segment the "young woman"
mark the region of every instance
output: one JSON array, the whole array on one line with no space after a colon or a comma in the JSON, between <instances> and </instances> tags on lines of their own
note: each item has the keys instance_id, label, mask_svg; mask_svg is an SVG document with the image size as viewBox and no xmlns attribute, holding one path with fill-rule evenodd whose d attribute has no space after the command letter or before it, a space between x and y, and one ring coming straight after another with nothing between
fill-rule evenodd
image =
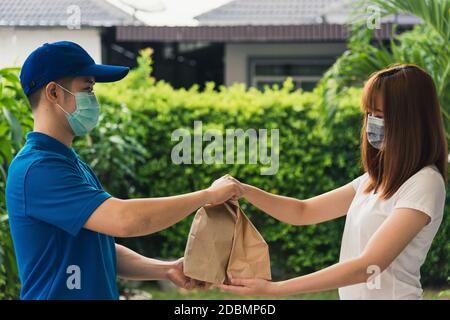
<instances>
[{"instance_id":1,"label":"young woman","mask_svg":"<svg viewBox=\"0 0 450 320\"><path fill-rule=\"evenodd\" d=\"M225 291L246 295L286 295L334 289L339 288L340 299L422 299L420 269L425 260L428 251L442 221L446 194L448 152L442 118L433 79L422 69L414 65L398 65L375 73L369 79L363 91L362 110L365 114L361 138L361 159L365 173L340 188L306 200L300 200L271 194L249 185L244 185L244 197L255 206L278 220L297 226L315 224L345 216L346 222L341 244L340 261L332 266L310 274L279 282L272 282L260 279L232 279L231 284L218 286Z\"/></svg>"}]
</instances>

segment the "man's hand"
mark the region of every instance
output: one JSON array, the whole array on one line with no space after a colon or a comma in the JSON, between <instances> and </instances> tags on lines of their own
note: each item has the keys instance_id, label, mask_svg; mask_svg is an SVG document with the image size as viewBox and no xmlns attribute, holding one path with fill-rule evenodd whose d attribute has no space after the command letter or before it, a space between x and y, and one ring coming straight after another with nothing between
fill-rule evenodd
<instances>
[{"instance_id":1,"label":"man's hand","mask_svg":"<svg viewBox=\"0 0 450 320\"><path fill-rule=\"evenodd\" d=\"M205 290L209 288L210 284L190 278L184 275L183 270L183 259L185 258L181 258L174 262L172 267L167 271L167 279L174 283L178 287L183 288L188 290L195 289L200 289Z\"/></svg>"},{"instance_id":2,"label":"man's hand","mask_svg":"<svg viewBox=\"0 0 450 320\"><path fill-rule=\"evenodd\" d=\"M236 200L243 196L244 189L242 184L231 176L228 174L214 181L212 185L207 189L209 196L209 204L215 205L216 204L220 204L227 201L231 199Z\"/></svg>"}]
</instances>

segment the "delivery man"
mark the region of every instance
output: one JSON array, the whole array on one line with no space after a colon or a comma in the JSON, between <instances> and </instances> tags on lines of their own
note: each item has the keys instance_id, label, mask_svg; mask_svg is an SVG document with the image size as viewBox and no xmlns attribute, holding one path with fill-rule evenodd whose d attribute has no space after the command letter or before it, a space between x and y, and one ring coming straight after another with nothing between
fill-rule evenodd
<instances>
[{"instance_id":1,"label":"delivery man","mask_svg":"<svg viewBox=\"0 0 450 320\"><path fill-rule=\"evenodd\" d=\"M130 70L126 67L96 64L86 51L76 43L63 41L43 44L30 54L24 63L20 76L21 85L29 100L34 120L34 129L26 135L26 145L20 150L10 165L6 189L6 201L21 283L21 299L119 299L116 277L138 280L169 279L180 287L191 288L199 284L185 276L182 271L182 259L172 262L166 262L144 257L123 246L116 244L113 237L132 237L146 235L162 230L176 223L205 204L217 204L241 195L242 191L237 184L226 178L220 179L207 189L187 194L162 198L118 199L105 192L91 168L81 160L71 145L75 136L87 135L97 124L100 110L93 88L96 82L113 82L124 78Z\"/></svg>"}]
</instances>

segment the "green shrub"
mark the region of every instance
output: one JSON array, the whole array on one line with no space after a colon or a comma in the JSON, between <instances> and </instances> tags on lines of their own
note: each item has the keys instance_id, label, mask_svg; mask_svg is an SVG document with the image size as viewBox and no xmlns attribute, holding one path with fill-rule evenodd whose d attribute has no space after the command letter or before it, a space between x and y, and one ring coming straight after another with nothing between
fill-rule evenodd
<instances>
[{"instance_id":1,"label":"green shrub","mask_svg":"<svg viewBox=\"0 0 450 320\"><path fill-rule=\"evenodd\" d=\"M321 107L321 93L293 91L291 82L287 81L282 88L267 88L264 93L253 89L247 90L241 85L215 88L213 84L208 84L202 93L196 88L176 90L166 83L148 78L150 59L144 55L140 59L140 67L121 82L99 86L96 90L102 104L103 111L102 126L88 139L81 139L77 142L78 150L93 166L103 184L112 194L124 197L159 197L194 191L209 186L212 181L227 172L244 182L252 184L274 193L302 198L312 197L345 184L360 174L359 142L361 118L359 107L360 89L349 88L340 93L335 101L336 109L332 120L325 125L325 111ZM171 150L177 142L171 140L171 134L175 129L185 128L193 132L193 123L200 119L206 128L280 129L280 165L278 173L272 176L261 176L259 165L222 164L218 165L195 164L187 165L174 165L171 160ZM280 223L243 202L243 207L270 245L274 277L281 278L311 272L337 262L344 219L306 227L295 227ZM149 256L166 257L177 257L183 254L189 227L193 216L157 234L141 238L120 240L125 244ZM423 281L428 284L444 284L449 272L447 263L449 254L447 239L448 214L445 219L423 269Z\"/></svg>"},{"instance_id":2,"label":"green shrub","mask_svg":"<svg viewBox=\"0 0 450 320\"><path fill-rule=\"evenodd\" d=\"M359 141L361 116L358 106L361 88L345 88L332 95L334 109L324 108L329 102L320 85L314 92L293 91L292 82L288 80L281 88L271 87L262 92L239 85L217 88L210 82L201 93L197 87L176 90L168 84L149 77L151 70L150 51L145 51L139 59L139 67L121 82L95 86L102 108L100 126L90 135L75 140L75 147L83 159L92 166L106 190L117 197L123 198L167 196L194 191L209 186L213 180L228 172L242 181L275 193L305 199L336 188L360 175ZM171 141L171 134L175 129L185 128L193 132L193 121L202 120L204 129L215 128L223 131L225 128L280 129L279 171L273 176L260 175L261 164L174 165L171 160L171 150L179 142ZM338 258L344 219L303 227L294 227L276 221L243 201L241 205L269 243L274 277L278 279L311 272L337 262ZM19 288L13 248L7 223L4 190L8 165L24 141L24 133L32 129L32 119L17 78L17 69L0 70L0 98L2 109L0 120L0 299L17 298ZM146 255L156 257L177 257L182 256L193 215L189 218L159 233L146 237L117 240ZM424 285L444 285L450 273L448 234L450 223L447 204L443 223L434 242L422 271Z\"/></svg>"},{"instance_id":3,"label":"green shrub","mask_svg":"<svg viewBox=\"0 0 450 320\"><path fill-rule=\"evenodd\" d=\"M11 299L18 298L19 294L19 281L12 240L9 232L9 228L5 202L5 191L7 172L8 167L14 155L24 143L24 132L31 130L32 126L32 120L26 99L20 85L17 68L0 69L0 171L0 299Z\"/></svg>"}]
</instances>

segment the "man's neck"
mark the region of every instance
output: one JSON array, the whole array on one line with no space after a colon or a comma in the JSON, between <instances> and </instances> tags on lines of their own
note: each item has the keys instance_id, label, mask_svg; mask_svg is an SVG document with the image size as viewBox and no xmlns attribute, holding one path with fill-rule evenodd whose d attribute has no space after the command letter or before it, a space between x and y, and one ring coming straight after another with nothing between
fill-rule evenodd
<instances>
[{"instance_id":1,"label":"man's neck","mask_svg":"<svg viewBox=\"0 0 450 320\"><path fill-rule=\"evenodd\" d=\"M33 130L47 135L57 140L62 143L68 147L71 147L73 142L74 136L70 129L71 128L67 128L67 120L63 119L57 117L56 114L51 112L52 109L50 105L41 104L33 110L34 128Z\"/></svg>"},{"instance_id":2,"label":"man's neck","mask_svg":"<svg viewBox=\"0 0 450 320\"><path fill-rule=\"evenodd\" d=\"M60 131L53 129L47 126L43 126L36 123L34 125L34 129L32 129L36 132L39 132L47 135L50 136L59 141L68 147L71 147L73 139L73 135L67 135L63 133Z\"/></svg>"}]
</instances>

